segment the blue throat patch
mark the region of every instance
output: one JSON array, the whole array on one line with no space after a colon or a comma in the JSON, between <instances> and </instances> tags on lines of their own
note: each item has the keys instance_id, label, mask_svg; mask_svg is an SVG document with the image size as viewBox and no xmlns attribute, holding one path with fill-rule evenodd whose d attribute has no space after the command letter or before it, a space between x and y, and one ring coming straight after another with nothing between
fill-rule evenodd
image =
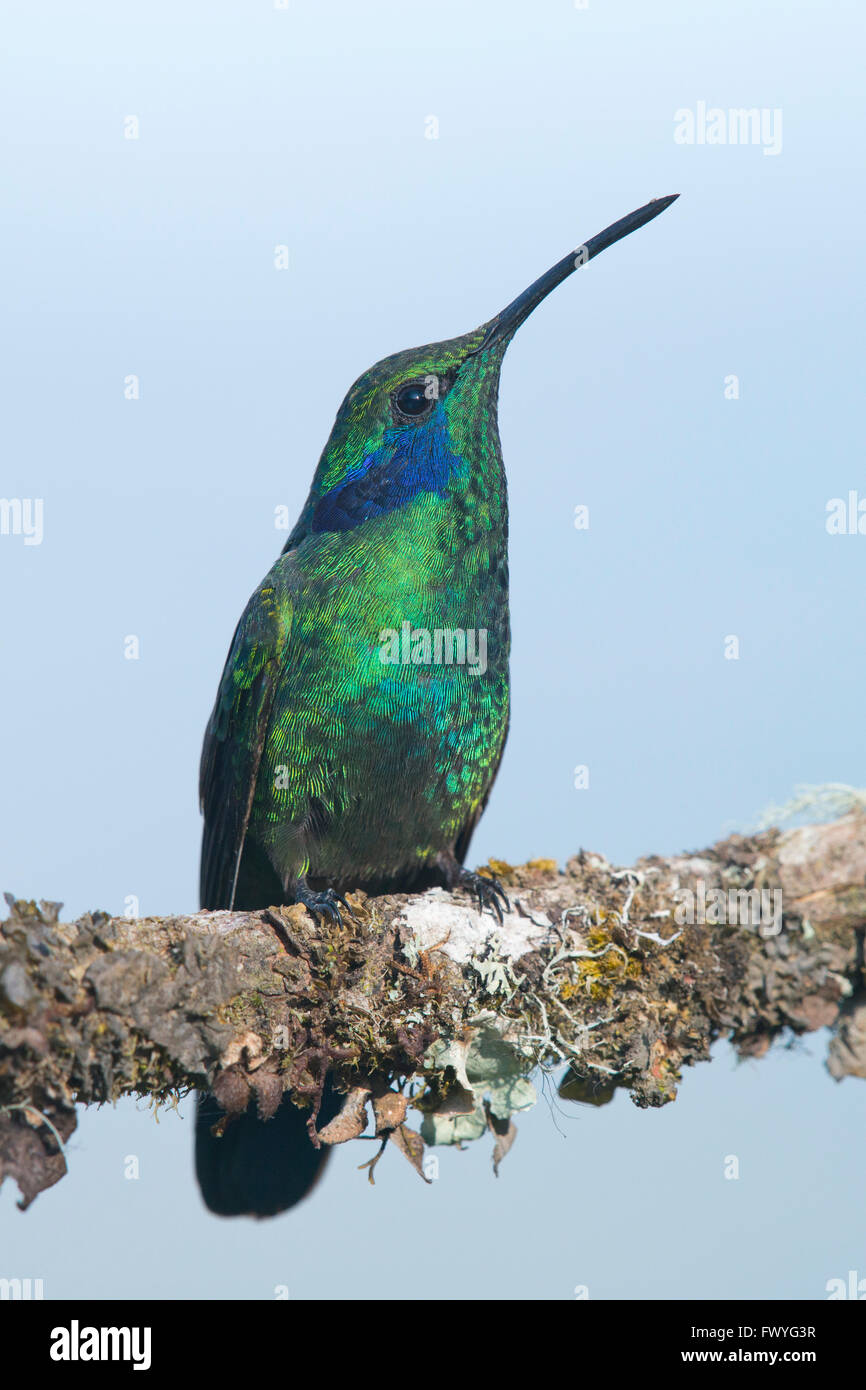
<instances>
[{"instance_id":1,"label":"blue throat patch","mask_svg":"<svg viewBox=\"0 0 866 1390\"><path fill-rule=\"evenodd\" d=\"M463 461L450 447L447 420L442 403L438 402L425 424L387 429L383 443L348 474L344 481L321 498L313 511L310 530L315 533L344 531L404 506L421 492L444 494L450 480Z\"/></svg>"}]
</instances>

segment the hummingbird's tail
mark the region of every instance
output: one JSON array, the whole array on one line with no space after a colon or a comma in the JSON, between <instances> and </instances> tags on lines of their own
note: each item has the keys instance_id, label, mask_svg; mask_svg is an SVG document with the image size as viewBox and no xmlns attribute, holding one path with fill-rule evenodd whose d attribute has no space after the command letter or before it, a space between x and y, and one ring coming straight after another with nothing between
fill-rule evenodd
<instances>
[{"instance_id":1,"label":"hummingbird's tail","mask_svg":"<svg viewBox=\"0 0 866 1390\"><path fill-rule=\"evenodd\" d=\"M313 1190L331 1153L329 1147L314 1148L307 1129L308 1112L301 1111L285 1096L272 1119L260 1121L253 1102L248 1110L231 1121L220 1138L211 1133L213 1125L224 1113L212 1095L197 1095L195 1146L195 1171L204 1201L209 1210L221 1216L271 1217L292 1208ZM326 1081L319 1117L320 1126L336 1114L341 1100Z\"/></svg>"}]
</instances>

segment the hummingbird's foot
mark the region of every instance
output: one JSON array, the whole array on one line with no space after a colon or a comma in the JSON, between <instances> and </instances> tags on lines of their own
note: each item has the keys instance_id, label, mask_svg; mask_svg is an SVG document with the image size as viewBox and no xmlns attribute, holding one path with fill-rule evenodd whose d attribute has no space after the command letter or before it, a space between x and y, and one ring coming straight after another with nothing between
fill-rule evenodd
<instances>
[{"instance_id":1,"label":"hummingbird's foot","mask_svg":"<svg viewBox=\"0 0 866 1390\"><path fill-rule=\"evenodd\" d=\"M345 897L335 889L329 888L322 891L313 891L302 881L298 881L293 887L292 892L295 902L302 904L315 919L318 926L322 926L322 917L342 927L343 921L339 908L340 903L351 916L352 910Z\"/></svg>"},{"instance_id":2,"label":"hummingbird's foot","mask_svg":"<svg viewBox=\"0 0 866 1390\"><path fill-rule=\"evenodd\" d=\"M486 906L491 908L502 925L503 919L503 908L510 912L510 902L501 885L495 877L480 874L462 867L457 882L470 893L477 897L479 910L482 914Z\"/></svg>"}]
</instances>

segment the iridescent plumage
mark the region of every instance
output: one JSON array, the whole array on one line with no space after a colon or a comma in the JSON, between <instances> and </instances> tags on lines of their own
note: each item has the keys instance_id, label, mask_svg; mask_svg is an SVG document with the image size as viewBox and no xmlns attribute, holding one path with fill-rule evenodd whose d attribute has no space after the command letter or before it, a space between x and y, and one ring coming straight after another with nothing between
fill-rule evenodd
<instances>
[{"instance_id":1,"label":"iridescent plumage","mask_svg":"<svg viewBox=\"0 0 866 1390\"><path fill-rule=\"evenodd\" d=\"M496 421L499 370L506 342L499 338L483 349L485 329L465 337L389 357L364 374L346 396L317 470L307 504L282 554L250 601L236 632L205 742L202 771L205 836L202 864L202 901L204 906L250 906L296 896L300 881L346 888L409 887L432 876L451 883L496 772L508 725L508 661L507 498ZM483 635L486 661L470 664L458 643L439 644L452 661L426 659L424 633L468 633L471 647ZM388 632L402 632L406 623L419 635L407 663L388 662ZM418 383L430 403L416 419L401 416L397 398L401 388Z\"/></svg>"},{"instance_id":2,"label":"iridescent plumage","mask_svg":"<svg viewBox=\"0 0 866 1390\"><path fill-rule=\"evenodd\" d=\"M495 318L468 335L389 356L361 376L343 401L295 530L238 623L204 741L200 795L205 819L201 872L202 906L257 908L299 900L323 916L338 914L337 897L351 888L411 890L432 882L469 884L497 910L497 894L462 867L473 830L489 795L504 747L509 717L509 644L506 483L496 422L500 364L514 332L543 298L576 268L668 207L668 197L634 212L564 258ZM306 1137L303 1116L282 1105L279 1124L260 1125L250 1113L229 1126L225 1138L214 1138L204 1111L197 1132L197 1169L208 1206L223 1213L271 1214L300 1199L321 1165Z\"/></svg>"}]
</instances>

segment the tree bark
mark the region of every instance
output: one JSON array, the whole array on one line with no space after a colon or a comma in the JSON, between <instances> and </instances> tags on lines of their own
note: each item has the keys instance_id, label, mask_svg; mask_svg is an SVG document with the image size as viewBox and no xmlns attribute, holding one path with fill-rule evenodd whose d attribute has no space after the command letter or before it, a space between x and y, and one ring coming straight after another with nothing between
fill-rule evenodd
<instances>
[{"instance_id":1,"label":"tree bark","mask_svg":"<svg viewBox=\"0 0 866 1390\"><path fill-rule=\"evenodd\" d=\"M307 1109L314 1143L341 1143L364 1132L370 1112L382 1144L391 1139L421 1172L426 1143L461 1142L492 1129L496 1165L514 1138L513 1114L533 1103L532 1072L567 1067L560 1094L600 1105L625 1086L639 1106L657 1106L674 1099L682 1068L708 1058L714 1040L729 1037L742 1055L761 1056L777 1036L832 1028L827 1066L834 1077L866 1076L864 937L866 930L866 814L857 810L831 823L729 838L700 853L641 859L632 869L615 869L600 855L581 851L560 871L553 861L489 865L510 896L511 908L501 924L461 894L392 895L375 899L352 893L342 926L319 925L300 907L128 920L93 911L71 923L59 922L60 904L14 900L0 930L0 1178L15 1178L25 1206L66 1172L62 1143L75 1128L75 1107L135 1095L170 1104L192 1087L215 1092L229 1122L254 1097L262 1118L272 1115L285 1092ZM320 1132L314 1123L326 1072L347 1092L343 1111ZM410 1105L423 1116L420 1135L404 1122Z\"/></svg>"}]
</instances>

